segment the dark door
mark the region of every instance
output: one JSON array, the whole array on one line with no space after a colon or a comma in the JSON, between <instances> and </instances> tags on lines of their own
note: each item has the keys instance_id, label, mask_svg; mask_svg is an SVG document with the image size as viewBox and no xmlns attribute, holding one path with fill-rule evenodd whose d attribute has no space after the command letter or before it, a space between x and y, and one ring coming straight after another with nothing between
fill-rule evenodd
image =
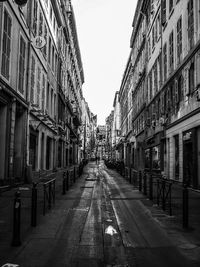
<instances>
[{"instance_id":1,"label":"dark door","mask_svg":"<svg viewBox=\"0 0 200 267\"><path fill-rule=\"evenodd\" d=\"M183 181L188 185L194 188L197 188L197 153L196 148L197 144L195 144L196 140L195 135L195 131L193 130L189 132L188 132L184 135L183 144Z\"/></svg>"},{"instance_id":2,"label":"dark door","mask_svg":"<svg viewBox=\"0 0 200 267\"><path fill-rule=\"evenodd\" d=\"M32 134L30 134L29 152L29 164L32 165L32 169L35 170L36 166L36 153L37 139L36 135Z\"/></svg>"},{"instance_id":3,"label":"dark door","mask_svg":"<svg viewBox=\"0 0 200 267\"><path fill-rule=\"evenodd\" d=\"M51 150L51 138L49 137L47 137L46 150L46 169L49 170L50 168L50 164Z\"/></svg>"}]
</instances>

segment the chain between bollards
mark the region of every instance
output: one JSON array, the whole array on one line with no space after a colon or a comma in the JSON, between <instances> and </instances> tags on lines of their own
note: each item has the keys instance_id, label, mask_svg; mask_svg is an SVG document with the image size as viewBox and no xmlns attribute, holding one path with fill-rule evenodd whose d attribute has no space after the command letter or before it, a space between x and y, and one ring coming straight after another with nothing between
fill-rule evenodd
<instances>
[{"instance_id":1,"label":"chain between bollards","mask_svg":"<svg viewBox=\"0 0 200 267\"><path fill-rule=\"evenodd\" d=\"M14 202L13 217L13 233L12 246L20 246L21 244L20 232L21 224L21 206L20 191L17 191L15 194Z\"/></svg>"}]
</instances>

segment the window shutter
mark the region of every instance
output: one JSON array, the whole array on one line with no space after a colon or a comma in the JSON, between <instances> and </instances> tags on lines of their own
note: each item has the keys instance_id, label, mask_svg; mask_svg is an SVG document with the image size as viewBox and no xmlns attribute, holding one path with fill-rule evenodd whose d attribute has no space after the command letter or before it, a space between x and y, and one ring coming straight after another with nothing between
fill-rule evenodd
<instances>
[{"instance_id":1,"label":"window shutter","mask_svg":"<svg viewBox=\"0 0 200 267\"><path fill-rule=\"evenodd\" d=\"M30 98L30 102L33 103L34 103L34 94L35 78L35 60L33 56L32 55L31 70L31 83Z\"/></svg>"},{"instance_id":2,"label":"window shutter","mask_svg":"<svg viewBox=\"0 0 200 267\"><path fill-rule=\"evenodd\" d=\"M3 76L7 79L9 79L10 58L11 46L11 32L12 22L10 17L7 11L5 9L4 14L3 39L2 56L1 72Z\"/></svg>"},{"instance_id":3,"label":"window shutter","mask_svg":"<svg viewBox=\"0 0 200 267\"><path fill-rule=\"evenodd\" d=\"M25 93L24 92L24 88L25 72L25 55L26 45L24 40L22 36L20 38L20 43L19 60L19 66L18 83L18 89L21 94Z\"/></svg>"}]
</instances>

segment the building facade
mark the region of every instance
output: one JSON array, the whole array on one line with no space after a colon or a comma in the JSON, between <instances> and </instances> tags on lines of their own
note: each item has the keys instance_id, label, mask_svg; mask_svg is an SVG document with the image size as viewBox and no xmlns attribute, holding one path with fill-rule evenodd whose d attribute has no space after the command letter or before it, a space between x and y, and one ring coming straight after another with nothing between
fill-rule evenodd
<instances>
[{"instance_id":1,"label":"building facade","mask_svg":"<svg viewBox=\"0 0 200 267\"><path fill-rule=\"evenodd\" d=\"M11 183L17 180L23 181L27 179L27 175L32 171L37 172L41 170L51 171L72 166L80 163L81 159L80 132L82 121L82 101L83 97L82 88L84 81L84 76L73 8L70 0L65 1L37 0L32 1L25 1L24 5L18 5L13 1L4 1L0 3L0 64L0 134L1 138L0 145L1 152L0 160L1 164L0 179L1 184Z\"/></svg>"},{"instance_id":2,"label":"building facade","mask_svg":"<svg viewBox=\"0 0 200 267\"><path fill-rule=\"evenodd\" d=\"M29 105L28 104L28 75L29 61L28 48L30 40L28 24L29 26L29 13L27 5L23 9L14 3L14 1L0 3L0 83L0 137L0 148L1 152L0 159L1 164L0 177L0 183L3 184L12 182L21 179L25 174L26 159L27 131L27 122Z\"/></svg>"},{"instance_id":3,"label":"building facade","mask_svg":"<svg viewBox=\"0 0 200 267\"><path fill-rule=\"evenodd\" d=\"M162 173L171 179L185 183L194 188L199 188L200 184L200 120L200 85L199 74L200 62L199 58L200 38L200 15L198 11L200 7L200 2L192 0L183 1L179 0L174 0L150 1L144 0L138 1L133 21L133 28L131 38L131 50L127 65L125 69L119 93L119 97L121 109L121 136L117 147L121 147L121 158L124 162L125 166L133 168L137 170L143 170L150 172Z\"/></svg>"}]
</instances>

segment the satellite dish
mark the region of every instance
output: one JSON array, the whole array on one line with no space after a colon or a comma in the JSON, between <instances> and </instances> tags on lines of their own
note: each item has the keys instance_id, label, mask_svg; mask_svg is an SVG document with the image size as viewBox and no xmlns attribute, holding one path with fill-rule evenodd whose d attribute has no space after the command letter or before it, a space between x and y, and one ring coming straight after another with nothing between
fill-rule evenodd
<instances>
[{"instance_id":1,"label":"satellite dish","mask_svg":"<svg viewBox=\"0 0 200 267\"><path fill-rule=\"evenodd\" d=\"M33 38L32 41L34 47L38 49L42 49L46 44L46 39L45 41L44 37L40 36L37 36Z\"/></svg>"}]
</instances>

